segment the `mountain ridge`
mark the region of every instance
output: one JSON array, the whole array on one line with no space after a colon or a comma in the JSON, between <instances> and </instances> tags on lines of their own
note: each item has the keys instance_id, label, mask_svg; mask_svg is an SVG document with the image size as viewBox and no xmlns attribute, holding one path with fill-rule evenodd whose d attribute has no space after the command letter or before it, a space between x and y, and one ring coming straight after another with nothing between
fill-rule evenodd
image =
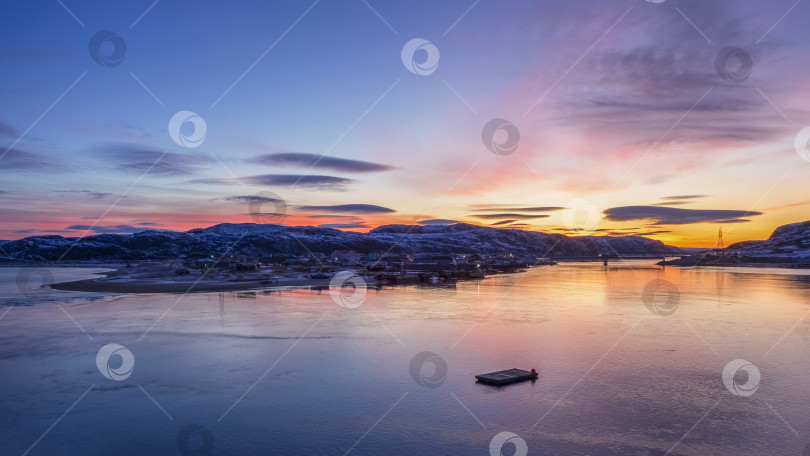
<instances>
[{"instance_id":1,"label":"mountain ridge","mask_svg":"<svg viewBox=\"0 0 810 456\"><path fill-rule=\"evenodd\" d=\"M736 251L750 255L784 255L810 257L810 221L805 221L778 226L766 240L754 240L737 242L728 246L728 250Z\"/></svg>"},{"instance_id":2,"label":"mountain ridge","mask_svg":"<svg viewBox=\"0 0 810 456\"><path fill-rule=\"evenodd\" d=\"M327 254L339 249L352 249L364 254L373 250L397 254L427 252L438 253L514 254L521 256L593 256L601 254L678 254L682 249L640 236L583 236L573 237L560 234L481 226L462 223L447 225L383 225L363 234L331 228L245 223L235 224L223 223L204 228L195 228L184 232L149 230L131 234L100 234L83 237L65 237L57 235L33 236L0 244L12 259L38 261L66 261L94 261L162 260L178 258L208 258L228 254L261 257L273 254L300 255L310 252L321 252Z\"/></svg>"}]
</instances>

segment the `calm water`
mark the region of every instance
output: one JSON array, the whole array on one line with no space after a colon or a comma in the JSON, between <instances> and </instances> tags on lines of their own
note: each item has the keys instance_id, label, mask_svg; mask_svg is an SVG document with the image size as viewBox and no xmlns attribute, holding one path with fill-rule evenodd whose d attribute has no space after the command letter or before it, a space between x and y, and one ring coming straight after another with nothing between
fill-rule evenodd
<instances>
[{"instance_id":1,"label":"calm water","mask_svg":"<svg viewBox=\"0 0 810 456\"><path fill-rule=\"evenodd\" d=\"M661 269L649 263L635 262L603 268L600 264L565 264L459 284L455 290L403 288L369 291L363 304L354 309L339 306L328 292L301 290L277 292L99 296L55 291L47 295L24 297L16 286L17 269L0 269L0 288L4 293L0 322L0 455L64 455L242 454L271 455L489 455L492 438L507 430L525 441L529 455L665 455L801 455L810 441L810 363L808 355L810 277L801 271L736 269ZM134 369L124 380L106 379L95 363L98 352L106 344L120 344L132 353ZM739 358L751 362L761 375L757 391L734 394L725 385L721 374L728 363ZM514 367L539 370L540 381L496 388L475 384L473 375ZM643 289L653 280L666 280L680 297L669 302L663 286L649 303L667 316L651 312L643 300ZM92 269L54 269L57 279L91 277ZM758 383L742 370L730 379L743 389ZM426 351L435 354L417 370L410 367L415 356ZM501 454L513 455L517 446L507 443ZM113 377L123 358L112 355Z\"/></svg>"}]
</instances>

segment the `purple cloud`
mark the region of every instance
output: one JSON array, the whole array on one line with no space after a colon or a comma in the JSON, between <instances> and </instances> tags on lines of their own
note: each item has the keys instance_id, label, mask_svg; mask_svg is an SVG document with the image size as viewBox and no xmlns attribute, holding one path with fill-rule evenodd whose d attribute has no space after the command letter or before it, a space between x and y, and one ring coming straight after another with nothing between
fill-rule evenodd
<instances>
[{"instance_id":1,"label":"purple cloud","mask_svg":"<svg viewBox=\"0 0 810 456\"><path fill-rule=\"evenodd\" d=\"M493 214L473 214L469 216L472 217L482 219L504 219L508 218L524 220L529 219L544 218L551 217L547 214L532 214L510 213L497 213Z\"/></svg>"},{"instance_id":2,"label":"purple cloud","mask_svg":"<svg viewBox=\"0 0 810 456\"><path fill-rule=\"evenodd\" d=\"M306 206L299 206L298 209L305 211L327 212L350 213L364 214L375 213L393 213L397 211L389 208L376 205L366 204L343 204L341 205Z\"/></svg>"},{"instance_id":3,"label":"purple cloud","mask_svg":"<svg viewBox=\"0 0 810 456\"><path fill-rule=\"evenodd\" d=\"M122 144L107 144L97 148L97 153L104 160L112 165L114 169L128 173L143 174L147 172L151 175L164 176L184 176L196 174L202 165L214 163L214 158L198 154L184 154L159 150L147 145L126 143Z\"/></svg>"},{"instance_id":4,"label":"purple cloud","mask_svg":"<svg viewBox=\"0 0 810 456\"><path fill-rule=\"evenodd\" d=\"M64 168L59 167L52 159L40 154L24 151L17 149L9 149L0 161L0 172L9 170L20 171L41 171L64 170Z\"/></svg>"},{"instance_id":5,"label":"purple cloud","mask_svg":"<svg viewBox=\"0 0 810 456\"><path fill-rule=\"evenodd\" d=\"M109 196L112 196L112 193L100 192L93 191L87 190L63 190L59 191L55 191L56 193L69 194L83 194L89 198L94 199L102 199Z\"/></svg>"},{"instance_id":6,"label":"purple cloud","mask_svg":"<svg viewBox=\"0 0 810 456\"><path fill-rule=\"evenodd\" d=\"M428 219L424 220L417 222L417 223L423 226L446 225L450 225L454 224L461 223L455 220L445 219Z\"/></svg>"},{"instance_id":7,"label":"purple cloud","mask_svg":"<svg viewBox=\"0 0 810 456\"><path fill-rule=\"evenodd\" d=\"M298 175L276 174L267 174L244 177L237 179L208 178L194 179L187 182L192 183L210 185L232 185L240 182L255 185L287 187L297 187L312 190L339 191L343 191L347 190L348 185L355 183L356 181L352 179L333 176L319 175Z\"/></svg>"},{"instance_id":8,"label":"purple cloud","mask_svg":"<svg viewBox=\"0 0 810 456\"><path fill-rule=\"evenodd\" d=\"M607 220L614 221L649 220L655 225L677 225L701 223L732 223L749 221L743 217L762 215L762 212L735 210L710 210L690 209L656 206L624 206L606 209L604 213Z\"/></svg>"},{"instance_id":9,"label":"purple cloud","mask_svg":"<svg viewBox=\"0 0 810 456\"><path fill-rule=\"evenodd\" d=\"M272 166L298 166L306 168L323 169L342 172L357 172L361 173L385 171L395 169L394 167L387 165L365 161L339 158L307 153L278 153L262 155L251 160L252 162Z\"/></svg>"},{"instance_id":10,"label":"purple cloud","mask_svg":"<svg viewBox=\"0 0 810 456\"><path fill-rule=\"evenodd\" d=\"M332 224L322 224L317 226L320 228L349 229L360 228L362 229L371 228L365 224L361 223L334 223Z\"/></svg>"},{"instance_id":11,"label":"purple cloud","mask_svg":"<svg viewBox=\"0 0 810 456\"><path fill-rule=\"evenodd\" d=\"M66 230L83 231L92 231L97 234L130 234L144 231L144 228L136 227L129 225L101 226L79 225L72 225L65 228Z\"/></svg>"},{"instance_id":12,"label":"purple cloud","mask_svg":"<svg viewBox=\"0 0 810 456\"><path fill-rule=\"evenodd\" d=\"M15 128L5 123L0 122L0 137L12 138L15 139L21 137L21 132Z\"/></svg>"},{"instance_id":13,"label":"purple cloud","mask_svg":"<svg viewBox=\"0 0 810 456\"><path fill-rule=\"evenodd\" d=\"M529 212L551 212L565 209L564 207L558 206L534 206L530 207L509 205L475 205L471 207L478 212L502 212L506 211Z\"/></svg>"}]
</instances>

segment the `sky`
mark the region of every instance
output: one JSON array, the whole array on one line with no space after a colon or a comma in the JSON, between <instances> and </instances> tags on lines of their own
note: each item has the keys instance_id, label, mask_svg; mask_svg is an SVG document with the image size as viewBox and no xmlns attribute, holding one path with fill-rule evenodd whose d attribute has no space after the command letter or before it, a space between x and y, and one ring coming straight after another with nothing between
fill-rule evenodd
<instances>
[{"instance_id":1,"label":"sky","mask_svg":"<svg viewBox=\"0 0 810 456\"><path fill-rule=\"evenodd\" d=\"M399 2L383 0L236 2L154 1L101 2L8 0L0 5L0 240L45 235L81 236L98 233L129 233L151 229L184 230L222 223L252 222L320 226L359 231L394 223L430 225L459 222L577 235L639 234L678 246L712 247L722 226L725 243L766 238L779 225L807 220L810 122L810 30L806 25L810 4L795 1L619 0L535 1L456 0Z\"/></svg>"}]
</instances>

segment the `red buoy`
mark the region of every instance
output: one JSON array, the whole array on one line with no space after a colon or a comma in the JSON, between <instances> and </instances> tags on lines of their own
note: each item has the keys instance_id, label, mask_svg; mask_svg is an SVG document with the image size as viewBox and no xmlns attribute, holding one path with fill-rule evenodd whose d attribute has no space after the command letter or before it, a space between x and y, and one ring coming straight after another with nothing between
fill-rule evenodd
<instances>
[{"instance_id":1,"label":"red buoy","mask_svg":"<svg viewBox=\"0 0 810 456\"><path fill-rule=\"evenodd\" d=\"M531 368L531 373L534 374L536 374L536 370L533 368L532 370Z\"/></svg>"}]
</instances>

